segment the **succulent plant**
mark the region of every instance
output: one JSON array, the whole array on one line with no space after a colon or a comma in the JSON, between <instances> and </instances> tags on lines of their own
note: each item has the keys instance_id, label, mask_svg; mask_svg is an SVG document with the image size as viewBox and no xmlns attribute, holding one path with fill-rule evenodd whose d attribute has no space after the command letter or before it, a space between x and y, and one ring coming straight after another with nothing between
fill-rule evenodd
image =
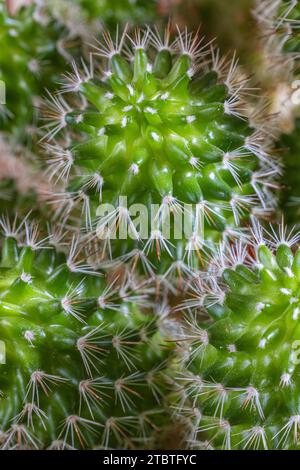
<instances>
[{"instance_id":1,"label":"succulent plant","mask_svg":"<svg viewBox=\"0 0 300 470\"><path fill-rule=\"evenodd\" d=\"M44 17L40 15L38 7L34 5L21 8L13 17L6 8L5 3L1 1L0 8L0 41L1 45L0 62L0 70L1 90L6 102L0 105L1 130L13 131L18 139L25 138L27 134L34 135L33 127L37 125L36 109L39 105L41 96L45 91L45 87L52 88L62 71L58 64L64 64L65 60L60 62L60 55L58 51L58 43L61 32L55 21L49 21L49 24L44 24Z\"/></svg>"},{"instance_id":2,"label":"succulent plant","mask_svg":"<svg viewBox=\"0 0 300 470\"><path fill-rule=\"evenodd\" d=\"M65 95L55 95L45 103L45 118L49 119L48 131L44 137L44 153L49 165L49 176L61 184L50 200L60 204L60 213L64 220L76 211L87 232L104 239L104 244L113 255L128 255L132 250L143 249L164 274L170 267L170 255L177 260L188 259L187 265L196 266L204 251L224 237L241 233L241 225L258 206L262 214L274 205L274 198L270 192L271 182L278 171L278 164L269 154L269 141L261 124L256 130L254 115L250 120L244 115L243 100L248 91L245 78L239 74L236 59L227 62L195 35L183 31L172 44L168 28L163 39L154 32L137 30L133 38L117 32L116 41L108 34L104 34L104 42L96 45L95 54L101 58L101 62L94 64L95 70L102 70L101 76L94 72L93 64L83 66L82 72L74 63L73 72L67 75L61 90ZM157 210L151 229L147 218L148 232L140 241L129 209L136 203L148 208L156 204ZM162 229L166 213L187 215L189 232L186 237L179 228L179 235L166 237ZM135 240L112 240L117 228L124 223L128 225ZM97 211L101 203L114 206L99 223ZM124 195L127 199L127 209L120 200ZM178 227L171 217L172 229ZM190 208L184 211L185 203Z\"/></svg>"},{"instance_id":3,"label":"succulent plant","mask_svg":"<svg viewBox=\"0 0 300 470\"><path fill-rule=\"evenodd\" d=\"M161 329L163 322L156 309L155 313L151 313L150 288L133 282L133 278L123 278L119 274L102 277L87 263L82 264L75 238L71 243L67 256L61 249L61 233L56 230L49 239L38 239L38 225L28 222L28 216L20 226L2 217L0 224L6 235L2 238L2 246L0 286L1 309L0 326L0 394L1 445L3 449L50 449L107 447L128 448L149 447L168 420L168 414L164 409L163 397L165 384L164 371L167 366L168 348L164 349Z\"/></svg>"},{"instance_id":4,"label":"succulent plant","mask_svg":"<svg viewBox=\"0 0 300 470\"><path fill-rule=\"evenodd\" d=\"M262 234L262 229L255 223L256 242L247 247L240 243L220 250L219 256L214 258L205 289L201 278L195 288L198 298L186 302L198 311L188 319L180 336L181 356L183 367L180 375L175 407L186 430L186 445L198 448L229 449L298 449L300 428L299 389L299 362L300 340L299 317L300 249L293 254L291 247L299 241L299 234L290 234L281 226L278 235L274 228L269 247ZM221 277L217 283L215 276L216 271Z\"/></svg>"},{"instance_id":5,"label":"succulent plant","mask_svg":"<svg viewBox=\"0 0 300 470\"><path fill-rule=\"evenodd\" d=\"M296 80L298 73L298 62L300 48L298 31L300 15L299 3L292 0L277 0L275 1L265 0L256 2L256 7L253 12L254 17L256 20L259 33L257 45L251 63L252 72L269 98L270 107L266 108L269 114L273 114L275 118L277 130L277 136L283 133L289 133L293 131L295 119L299 114L299 99L295 100L298 87Z\"/></svg>"},{"instance_id":6,"label":"succulent plant","mask_svg":"<svg viewBox=\"0 0 300 470\"><path fill-rule=\"evenodd\" d=\"M298 208L299 198L298 182L299 178L298 147L300 103L299 94L299 58L300 46L299 35L300 13L299 2L280 0L273 2L267 0L263 2L257 2L256 17L261 24L261 40L262 50L261 59L258 63L259 72L271 105L268 111L275 115L275 125L274 131L278 141L278 150L283 157L284 170L282 180L282 193L281 204L287 223L299 226L299 212ZM264 34L267 29L270 34Z\"/></svg>"}]
</instances>

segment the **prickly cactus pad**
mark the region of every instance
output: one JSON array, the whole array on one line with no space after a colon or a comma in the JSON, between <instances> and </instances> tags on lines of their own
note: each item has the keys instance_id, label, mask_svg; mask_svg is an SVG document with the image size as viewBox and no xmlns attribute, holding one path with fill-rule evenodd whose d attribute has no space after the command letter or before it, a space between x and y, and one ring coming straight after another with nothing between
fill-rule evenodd
<instances>
[{"instance_id":1,"label":"prickly cactus pad","mask_svg":"<svg viewBox=\"0 0 300 470\"><path fill-rule=\"evenodd\" d=\"M50 449L108 447L127 448L146 447L150 445L152 436L158 433L166 419L166 414L163 410L163 373L165 355L157 325L158 317L142 313L141 306L145 300L145 292L132 292L126 283L120 283L118 279L107 281L91 272L92 268L81 264L77 257L74 242L67 257L52 247L45 247L45 241L37 241L37 226L25 224L26 238L25 246L19 247L13 236L21 234L21 229L9 225L3 218L0 223L8 235L2 241L2 252L0 274L0 346L1 352L0 407L1 441L3 449Z\"/></svg>"},{"instance_id":2,"label":"prickly cactus pad","mask_svg":"<svg viewBox=\"0 0 300 470\"><path fill-rule=\"evenodd\" d=\"M196 317L189 320L182 337L187 346L184 353L184 362L186 366L180 377L180 398L177 408L183 422L186 426L186 444L198 448L225 449L299 449L300 418L299 397L300 306L299 301L300 266L300 249L294 254L284 240L285 232L277 239L275 253L264 245L260 245L257 251L257 261L248 265L245 261L246 251L238 250L233 260L234 267L223 269L223 284L211 287L202 304L207 306L208 319L202 321ZM291 242L299 240L298 235ZM249 254L254 247L248 247Z\"/></svg>"},{"instance_id":3,"label":"prickly cactus pad","mask_svg":"<svg viewBox=\"0 0 300 470\"><path fill-rule=\"evenodd\" d=\"M81 211L82 224L90 231L95 228L96 212L101 203L113 204L113 209L97 226L104 232L114 254L121 246L113 240L113 221L118 220L117 226L124 222L130 227L132 234L137 234L129 210L134 203L143 204L150 211L150 206L156 204L158 208L151 229L149 222L144 240L122 240L121 249L127 254L132 246L139 246L160 260L163 250L167 256L182 257L197 258L204 247L239 230L241 225L257 207L263 212L273 206L274 198L269 194L270 183L279 168L268 154L268 144L261 131L250 128L248 119L244 116L243 97L247 92L244 78L238 74L236 60L227 63L199 38L188 33L181 33L172 45L168 30L163 38L154 32L137 30L133 38L118 34L115 43L109 34L105 34L103 43L96 44L95 55L102 59L100 64L85 65L82 73L74 63L74 70L66 78L61 91L68 94L55 96L46 103L45 116L50 119L49 130L44 139L50 177L63 183L64 188L53 195L53 202L61 202L61 212L66 218L75 207ZM162 229L165 215L167 211L179 214L185 212L191 228L184 238L182 229L176 239L165 237ZM126 199L127 209L120 200L122 196ZM184 204L190 205L184 212ZM100 69L102 74L95 73Z\"/></svg>"},{"instance_id":4,"label":"prickly cactus pad","mask_svg":"<svg viewBox=\"0 0 300 470\"><path fill-rule=\"evenodd\" d=\"M39 105L41 95L45 92L45 87L51 87L59 76L62 69L59 69L60 57L57 48L61 32L54 22L49 19L49 24L43 24L43 17L39 15L39 9L34 6L22 8L15 16L10 15L5 6L5 2L0 3L0 42L1 46L0 59L0 71L1 89L0 120L2 130L9 130L13 129L17 137L24 137L24 133L31 133L30 127L37 124L35 108ZM52 69L55 62L56 70Z\"/></svg>"}]
</instances>

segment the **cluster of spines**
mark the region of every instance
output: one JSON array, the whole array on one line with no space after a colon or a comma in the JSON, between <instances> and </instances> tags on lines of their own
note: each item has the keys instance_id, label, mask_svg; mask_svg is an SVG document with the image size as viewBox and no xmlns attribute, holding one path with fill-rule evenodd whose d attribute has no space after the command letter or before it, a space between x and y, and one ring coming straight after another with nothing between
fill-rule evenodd
<instances>
[{"instance_id":1,"label":"cluster of spines","mask_svg":"<svg viewBox=\"0 0 300 470\"><path fill-rule=\"evenodd\" d=\"M0 365L1 370L0 391L1 440L3 449L78 448L106 447L131 448L152 446L151 440L168 421L163 399L166 384L165 375L168 354L163 350L162 340L159 330L164 320L151 312L159 309L155 302L151 304L151 286L135 283L132 277L123 279L119 273L106 280L93 267L74 258L74 251L66 255L61 235L56 231L40 240L38 226L25 220L21 225L2 217L1 226L5 234L2 241L0 310L1 308L0 335L5 346L6 362Z\"/></svg>"},{"instance_id":2,"label":"cluster of spines","mask_svg":"<svg viewBox=\"0 0 300 470\"><path fill-rule=\"evenodd\" d=\"M279 0L275 2L266 1L258 4L256 14L262 26L262 42L265 48L267 67L266 71L267 91L270 95L271 110L275 115L275 121L277 128L274 135L280 138L278 145L278 151L282 153L283 157L284 168L282 180L281 207L284 211L287 223L294 224L298 227L298 204L299 200L298 193L299 180L298 175L299 171L298 156L299 108L298 78L299 74L299 58L300 46L299 33L300 17L299 2ZM265 34L264 28L269 29L269 34ZM269 87L270 75L273 85Z\"/></svg>"},{"instance_id":3,"label":"cluster of spines","mask_svg":"<svg viewBox=\"0 0 300 470\"><path fill-rule=\"evenodd\" d=\"M300 273L299 269L300 251L291 252L299 241L299 234L289 233L281 224L278 234L273 227L266 240L264 230L254 221L252 241L225 247L212 260L211 268L205 273L199 273L199 277L195 280L191 298L181 306L189 311L178 338L178 355L181 372L177 374L175 382L177 389L171 402L174 412L185 429L185 445L192 448L207 449L242 449L246 450L295 449L299 447L300 420L299 399L299 320L300 308L299 291Z\"/></svg>"},{"instance_id":4,"label":"cluster of spines","mask_svg":"<svg viewBox=\"0 0 300 470\"><path fill-rule=\"evenodd\" d=\"M297 100L293 96L296 90L295 85L298 75L299 53L300 49L298 36L299 22L300 17L299 12L298 2L294 0L279 0L273 1L265 0L262 2L257 1L253 13L260 30L260 42L261 50L255 58L254 65L257 68L256 75L269 98L269 104L268 113L273 114L276 124L276 130L275 137L282 133L290 133L294 127L295 118L299 113Z\"/></svg>"},{"instance_id":5,"label":"cluster of spines","mask_svg":"<svg viewBox=\"0 0 300 470\"><path fill-rule=\"evenodd\" d=\"M281 166L270 154L270 138L261 124L255 129L256 115L248 117L244 98L253 92L247 88L247 79L239 73L235 57L227 63L211 45L205 45L202 39L185 31L172 43L168 28L163 39L157 32L137 30L133 37L117 32L115 41L105 32L102 43L96 44L94 55L102 57L102 62L95 69L93 55L89 66L83 64L81 72L74 62L73 71L66 75L60 92L45 102L45 117L49 122L43 140L47 158L49 177L58 183L60 189L48 198L58 207L57 214L64 222L76 211L90 237L101 235L106 241L101 245L110 253L115 226L109 222L118 219L117 228L124 222L136 237L136 243L126 246L127 255L132 246L148 254L155 251L160 262L162 252L181 261L182 257L193 267L200 251L208 249L214 242L240 232L240 226L249 213L269 214L277 203L272 191ZM194 231L190 238L181 242L166 239L161 228L165 209L182 214L184 204L194 204L192 223L201 233ZM128 209L119 205L119 196L128 196L128 203L158 204L158 226L150 232L144 244L139 239ZM95 212L100 202L113 204L114 208L98 225ZM254 129L246 129L248 121ZM113 255L118 254L118 250L112 249ZM154 62L149 58L153 52ZM168 260L164 268L171 264Z\"/></svg>"},{"instance_id":6,"label":"cluster of spines","mask_svg":"<svg viewBox=\"0 0 300 470\"><path fill-rule=\"evenodd\" d=\"M5 104L1 104L0 115L3 130L15 135L19 140L27 138L34 139L38 133L37 117L37 109L40 105L42 95L46 87L53 88L56 80L62 71L65 63L64 44L60 43L63 33L63 29L58 27L52 16L45 19L41 11L42 7L38 4L23 6L12 15L5 2L1 2L0 11L1 34L0 34L2 49L0 57L0 78L4 84Z\"/></svg>"}]
</instances>

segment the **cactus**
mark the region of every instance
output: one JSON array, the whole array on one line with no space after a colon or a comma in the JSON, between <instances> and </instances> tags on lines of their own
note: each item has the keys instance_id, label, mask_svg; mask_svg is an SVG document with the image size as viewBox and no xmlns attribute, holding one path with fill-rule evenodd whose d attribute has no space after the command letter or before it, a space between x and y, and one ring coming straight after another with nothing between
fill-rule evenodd
<instances>
[{"instance_id":1,"label":"cactus","mask_svg":"<svg viewBox=\"0 0 300 470\"><path fill-rule=\"evenodd\" d=\"M177 260L188 259L191 266L197 266L202 253L225 236L241 233L241 225L257 207L263 214L275 203L269 189L278 171L278 163L269 156L269 140L264 134L263 125L255 130L255 118L251 118L251 128L248 118L244 115L243 98L248 92L244 77L238 74L236 60L226 62L199 38L184 31L171 45L168 29L163 39L155 32L137 30L133 38L118 34L115 43L109 34L104 34L104 43L96 45L95 54L103 59L94 65L103 72L101 76L95 76L92 63L81 71L74 63L74 72L67 75L60 94L45 102L45 118L49 118L49 128L44 137L45 158L50 162L49 175L62 182L50 201L60 202L64 220L76 211L87 231L93 233L97 222L96 212L100 203L110 203L114 207L92 236L97 236L105 224L105 245L116 255L126 255L136 248L144 250L164 274L170 266L170 255ZM113 230L108 221L118 219L118 226L125 222L136 236L136 231L128 210L120 205L120 196L127 196L128 207L138 202L149 208L152 203L158 206L154 229L149 231L143 245L140 240L123 240L119 243L108 238ZM162 227L165 211L182 212L185 203L193 206L187 213L192 229L186 239L180 231L179 239L164 237ZM207 65L211 53L211 67Z\"/></svg>"},{"instance_id":2,"label":"cactus","mask_svg":"<svg viewBox=\"0 0 300 470\"><path fill-rule=\"evenodd\" d=\"M203 277L195 288L199 299L188 301L187 305L195 305L198 313L187 321L180 336L182 366L175 407L185 430L186 445L197 448L222 449L254 449L258 450L275 449L299 449L300 418L299 401L299 315L300 249L294 255L291 247L299 241L299 234L290 234L281 226L278 234L274 228L268 244L264 239L261 229L256 222L254 233L256 240L249 246L238 243L223 249L213 260L207 283L207 289L203 289ZM216 273L220 277L217 283L215 278Z\"/></svg>"},{"instance_id":3,"label":"cactus","mask_svg":"<svg viewBox=\"0 0 300 470\"><path fill-rule=\"evenodd\" d=\"M0 105L1 130L14 131L16 139L26 138L26 134L33 136L36 131L33 127L37 125L37 114L35 108L39 106L41 96L45 91L46 87L51 88L62 71L59 67L65 62L60 59L58 51L58 43L61 32L54 21L49 20L49 24L44 24L44 17L40 15L38 7L33 5L23 8L13 16L8 12L3 1L0 5L0 41L1 45L0 62L0 78L2 87L5 87L5 103Z\"/></svg>"},{"instance_id":4,"label":"cactus","mask_svg":"<svg viewBox=\"0 0 300 470\"><path fill-rule=\"evenodd\" d=\"M293 0L279 0L273 1L269 0L257 1L253 14L257 23L260 37L251 62L251 68L259 82L265 93L269 98L270 105L267 109L269 113L274 115L276 122L277 132L277 136L283 133L291 133L294 127L295 119L299 114L299 105L294 101L293 96L295 89L295 83L298 73L298 60L300 48L298 33L298 27L300 15L299 4Z\"/></svg>"},{"instance_id":5,"label":"cactus","mask_svg":"<svg viewBox=\"0 0 300 470\"><path fill-rule=\"evenodd\" d=\"M293 112L293 124L288 131L292 131L282 136L279 144L284 153L285 172L283 179L283 184L287 190L283 192L282 198L286 216L286 221L291 224L296 224L299 228L299 211L298 207L299 201L299 172L300 168L299 163L299 146L298 142L300 127L300 122L299 118L300 114L299 85L299 63L300 41L299 31L300 17L300 7L298 2L285 2L286 7L290 6L288 10L289 14L285 26L287 32L284 44L284 52L289 59L291 64L290 67L293 75L290 79L289 84L292 90L289 104L292 108Z\"/></svg>"},{"instance_id":6,"label":"cactus","mask_svg":"<svg viewBox=\"0 0 300 470\"><path fill-rule=\"evenodd\" d=\"M299 2L278 0L274 2L266 1L257 3L256 16L261 23L262 35L262 60L259 64L259 68L262 73L261 77L268 95L271 106L268 110L274 114L276 123L275 134L278 138L278 151L283 154L284 171L282 179L281 206L285 215L286 222L299 227L299 212L298 208L299 200L299 151L298 147L300 102L299 97L299 53L300 49L299 32L300 11ZM269 30L271 34L265 34L265 30Z\"/></svg>"},{"instance_id":7,"label":"cactus","mask_svg":"<svg viewBox=\"0 0 300 470\"><path fill-rule=\"evenodd\" d=\"M164 373L168 357L168 348L164 349L160 330L163 326L163 318L151 313L152 302L147 298L151 293L149 285L137 285L137 280L117 274L106 279L94 270L93 266L81 262L79 250L74 238L67 254L61 251L62 241L61 232L56 230L50 238L38 239L38 225L28 222L28 216L20 226L2 217L0 224L6 235L2 239L0 294L1 301L0 336L1 362L0 399L1 449L50 449L107 447L128 448L148 447L168 420L168 414L164 410L163 397L165 385Z\"/></svg>"}]
</instances>

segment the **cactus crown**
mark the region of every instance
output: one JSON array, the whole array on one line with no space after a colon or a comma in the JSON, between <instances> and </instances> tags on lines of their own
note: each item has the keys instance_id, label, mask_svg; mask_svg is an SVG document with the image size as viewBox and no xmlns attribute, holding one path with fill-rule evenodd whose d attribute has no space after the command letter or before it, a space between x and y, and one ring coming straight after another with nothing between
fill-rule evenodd
<instances>
[{"instance_id":1,"label":"cactus crown","mask_svg":"<svg viewBox=\"0 0 300 470\"><path fill-rule=\"evenodd\" d=\"M57 234L49 239L39 240L37 225L26 222L20 227L1 218L1 225L5 232L2 242L2 252L0 272L0 341L1 352L0 407L1 439L2 449L21 448L62 448L103 447L132 448L151 445L151 437L158 432L165 422L167 414L163 412L164 369L167 352L163 350L158 326L162 320L150 314L151 304L147 297L150 291L148 287L132 288L132 281L122 281L117 277L106 279L100 276L87 264L81 264L74 241L67 256L54 247L62 241ZM25 230L25 241L20 245L20 237Z\"/></svg>"},{"instance_id":2,"label":"cactus crown","mask_svg":"<svg viewBox=\"0 0 300 470\"><path fill-rule=\"evenodd\" d=\"M50 164L49 173L55 180L60 179L63 189L53 196L53 203L61 202L60 211L66 219L73 210L78 210L87 231L92 233L99 203L109 203L114 206L104 221L107 238L104 246L114 230L109 222L116 219L127 224L135 231L129 211L120 205L120 196L126 196L128 206L139 202L147 207L154 203L159 206L155 229L149 230L144 245L137 239L135 243L122 241L123 252L129 252L132 245L145 250L147 254L155 252L160 260L162 251L176 258L188 257L197 258L195 254L217 241L240 230L241 224L257 206L261 212L268 211L274 204L274 198L269 191L271 182L280 169L269 155L269 141L260 125L260 131L250 128L243 104L243 98L248 92L245 78L239 75L236 60L227 62L209 45L187 32L180 33L173 43L168 29L162 39L157 32L137 30L133 38L118 32L115 42L109 34L104 34L104 42L96 45L95 53L102 61L88 67L84 64L82 73L74 63L74 71L65 77L61 92L67 94L55 96L46 103L46 116L50 120L49 129L44 138L47 157ZM167 239L162 232L165 210L175 213L182 212L184 204L193 205L188 215L192 228L188 236ZM114 254L120 252L120 246L112 242Z\"/></svg>"},{"instance_id":3,"label":"cactus crown","mask_svg":"<svg viewBox=\"0 0 300 470\"><path fill-rule=\"evenodd\" d=\"M274 231L270 246L266 245L260 228L256 225L257 246L232 246L222 254L217 263L215 258L212 268L222 272L222 280L217 284L209 279L207 293L203 294L203 279L199 288L198 312L202 304L202 315L193 317L184 328L182 335L187 347L183 349L183 361L185 365L180 377L181 386L176 407L186 427L186 438L190 446L223 449L299 449L300 416L299 401L299 346L300 330L299 323L300 305L299 294L300 272L300 249L294 255L290 247L299 241L299 234L289 236L282 226L278 236Z\"/></svg>"}]
</instances>

